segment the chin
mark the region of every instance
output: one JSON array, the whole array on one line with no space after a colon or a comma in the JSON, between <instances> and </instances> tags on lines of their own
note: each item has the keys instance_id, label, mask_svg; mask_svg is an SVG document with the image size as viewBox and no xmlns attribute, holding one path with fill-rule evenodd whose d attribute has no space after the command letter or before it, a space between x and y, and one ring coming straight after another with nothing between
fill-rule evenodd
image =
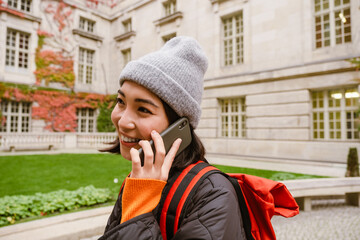
<instances>
[{"instance_id":1,"label":"chin","mask_svg":"<svg viewBox=\"0 0 360 240\"><path fill-rule=\"evenodd\" d=\"M122 157L130 161L131 161L131 158L130 149L120 146L120 153Z\"/></svg>"},{"instance_id":2,"label":"chin","mask_svg":"<svg viewBox=\"0 0 360 240\"><path fill-rule=\"evenodd\" d=\"M121 156L126 159L130 161L131 161L131 157L130 152L126 151L121 151Z\"/></svg>"}]
</instances>

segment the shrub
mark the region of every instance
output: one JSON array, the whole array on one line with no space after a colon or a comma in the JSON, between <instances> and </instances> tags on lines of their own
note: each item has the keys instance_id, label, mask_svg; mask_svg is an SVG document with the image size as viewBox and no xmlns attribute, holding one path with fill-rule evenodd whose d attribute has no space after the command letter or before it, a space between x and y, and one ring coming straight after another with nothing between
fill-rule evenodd
<instances>
[{"instance_id":1,"label":"shrub","mask_svg":"<svg viewBox=\"0 0 360 240\"><path fill-rule=\"evenodd\" d=\"M350 148L349 151L347 161L347 166L346 177L353 177L360 176L359 173L359 161L358 157L357 148Z\"/></svg>"},{"instance_id":2,"label":"shrub","mask_svg":"<svg viewBox=\"0 0 360 240\"><path fill-rule=\"evenodd\" d=\"M113 108L113 102L108 103L110 104L104 103L100 105L100 110L99 114L97 118L97 131L100 132L115 132L116 129L111 119L111 115Z\"/></svg>"},{"instance_id":3,"label":"shrub","mask_svg":"<svg viewBox=\"0 0 360 240\"><path fill-rule=\"evenodd\" d=\"M98 189L91 185L86 187L82 187L74 191L60 190L48 193L38 193L29 196L23 195L7 196L0 198L0 226L12 224L21 219L33 216L43 216L49 213L62 212L69 210L77 209L84 206L89 206L106 202L112 199L112 193L107 189Z\"/></svg>"}]
</instances>

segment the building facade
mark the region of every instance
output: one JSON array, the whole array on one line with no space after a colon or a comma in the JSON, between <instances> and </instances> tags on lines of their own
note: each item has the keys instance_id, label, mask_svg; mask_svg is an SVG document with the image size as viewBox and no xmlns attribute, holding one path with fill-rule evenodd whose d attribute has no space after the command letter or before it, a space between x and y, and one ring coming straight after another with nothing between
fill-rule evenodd
<instances>
[{"instance_id":1,"label":"building facade","mask_svg":"<svg viewBox=\"0 0 360 240\"><path fill-rule=\"evenodd\" d=\"M83 92L101 94L115 94L118 87L117 77L127 62L159 48L168 40L175 36L186 35L197 38L209 58L209 67L205 77L201 121L197 130L207 149L208 154L273 161L326 164L330 165L345 164L349 147L359 147L359 85L360 73L349 60L360 57L360 2L356 0L201 0L65 0L61 1L41 0L3 0L1 4L0 29L0 82L46 86L58 89L71 89L75 92ZM45 75L40 75L36 59L40 40L44 39L41 51L51 50L61 54L64 59L71 60L74 77L72 85L63 80L53 81ZM18 119L24 119L22 123L17 122L18 130L39 131L44 125L43 120L33 119L32 102L7 102L7 109L18 107ZM94 131L98 111L93 108L77 108L77 130ZM7 132L16 127L11 121L7 121ZM11 119L12 113L8 109L7 118Z\"/></svg>"}]
</instances>

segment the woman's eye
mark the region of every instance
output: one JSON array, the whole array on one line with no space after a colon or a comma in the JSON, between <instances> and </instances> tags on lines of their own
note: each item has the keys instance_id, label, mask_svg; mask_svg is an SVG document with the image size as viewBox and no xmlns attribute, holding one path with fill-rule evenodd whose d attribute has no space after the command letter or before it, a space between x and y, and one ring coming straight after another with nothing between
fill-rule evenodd
<instances>
[{"instance_id":1,"label":"woman's eye","mask_svg":"<svg viewBox=\"0 0 360 240\"><path fill-rule=\"evenodd\" d=\"M117 103L123 105L124 105L124 101L120 98L117 98Z\"/></svg>"},{"instance_id":2,"label":"woman's eye","mask_svg":"<svg viewBox=\"0 0 360 240\"><path fill-rule=\"evenodd\" d=\"M139 107L139 111L143 112L144 113L152 114L152 112L147 109L143 107Z\"/></svg>"}]
</instances>

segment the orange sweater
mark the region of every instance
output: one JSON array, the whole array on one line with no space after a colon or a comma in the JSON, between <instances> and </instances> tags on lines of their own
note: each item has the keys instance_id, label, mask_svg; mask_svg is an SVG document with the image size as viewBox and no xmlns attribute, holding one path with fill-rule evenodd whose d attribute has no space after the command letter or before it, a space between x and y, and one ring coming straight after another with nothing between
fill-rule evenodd
<instances>
[{"instance_id":1,"label":"orange sweater","mask_svg":"<svg viewBox=\"0 0 360 240\"><path fill-rule=\"evenodd\" d=\"M153 179L139 179L127 177L125 181L122 198L122 212L121 223L131 219L139 215L150 212L156 207L160 200L162 191L166 184L166 181L157 180Z\"/></svg>"}]
</instances>

